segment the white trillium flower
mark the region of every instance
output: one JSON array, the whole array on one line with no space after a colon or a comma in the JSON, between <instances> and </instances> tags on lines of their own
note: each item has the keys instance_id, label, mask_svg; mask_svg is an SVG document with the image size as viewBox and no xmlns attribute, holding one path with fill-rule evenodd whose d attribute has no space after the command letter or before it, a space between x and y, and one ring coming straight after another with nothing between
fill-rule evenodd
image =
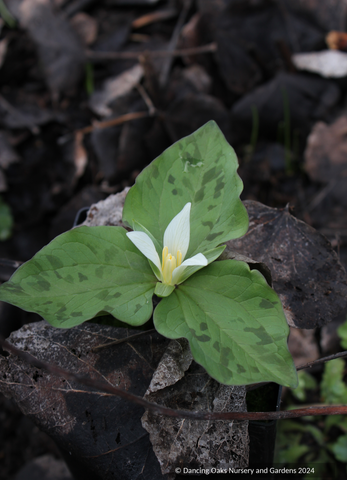
<instances>
[{"instance_id":1,"label":"white trillium flower","mask_svg":"<svg viewBox=\"0 0 347 480\"><path fill-rule=\"evenodd\" d=\"M158 272L154 272L161 283L170 286L178 285L186 267L191 266L205 266L209 263L203 254L199 253L185 260L189 245L190 237L190 217L191 203L189 202L184 207L171 221L165 231L163 241L162 259L161 261L152 239L145 232L137 231L129 232L126 234L131 241L157 268Z\"/></svg>"}]
</instances>

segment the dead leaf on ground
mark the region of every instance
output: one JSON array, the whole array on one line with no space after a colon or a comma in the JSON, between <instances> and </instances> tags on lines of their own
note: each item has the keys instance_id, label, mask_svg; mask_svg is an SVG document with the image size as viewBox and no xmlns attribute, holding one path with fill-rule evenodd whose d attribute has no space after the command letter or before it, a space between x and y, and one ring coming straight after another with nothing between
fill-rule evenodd
<instances>
[{"instance_id":1,"label":"dead leaf on ground","mask_svg":"<svg viewBox=\"0 0 347 480\"><path fill-rule=\"evenodd\" d=\"M212 84L212 79L201 65L195 64L185 68L182 72L182 77L187 80L195 87L196 91L202 93L207 94L210 92Z\"/></svg>"},{"instance_id":2,"label":"dead leaf on ground","mask_svg":"<svg viewBox=\"0 0 347 480\"><path fill-rule=\"evenodd\" d=\"M344 30L346 25L347 13L347 5L345 0L324 0L326 1L318 0L282 0L282 2L287 8L291 8L295 11L306 14L314 19L327 30Z\"/></svg>"},{"instance_id":3,"label":"dead leaf on ground","mask_svg":"<svg viewBox=\"0 0 347 480\"><path fill-rule=\"evenodd\" d=\"M280 296L289 325L299 328L309 329L325 325L335 318L346 305L347 301L347 280L346 273L327 239L313 228L292 216L288 207L281 209L274 209L253 201L244 201L250 220L250 225L247 234L241 239L228 242L229 248L249 257L265 263L271 270L274 291Z\"/></svg>"},{"instance_id":4,"label":"dead leaf on ground","mask_svg":"<svg viewBox=\"0 0 347 480\"><path fill-rule=\"evenodd\" d=\"M346 184L347 180L347 116L341 116L335 122L330 125L319 121L313 128L308 138L305 154L305 170L313 181L325 184L330 183L332 188L329 193L342 205L347 206Z\"/></svg>"},{"instance_id":5,"label":"dead leaf on ground","mask_svg":"<svg viewBox=\"0 0 347 480\"><path fill-rule=\"evenodd\" d=\"M315 332L313 329L309 330L303 329L291 328L289 337L288 342L288 347L293 357L295 365L300 366L316 360L319 358L320 354L317 343L317 340L315 336Z\"/></svg>"},{"instance_id":6,"label":"dead leaf on ground","mask_svg":"<svg viewBox=\"0 0 347 480\"><path fill-rule=\"evenodd\" d=\"M12 14L17 18L21 26L26 29L36 45L44 71L47 83L52 93L56 95L74 88L80 79L83 72L85 58L83 48L77 36L70 26L68 21L54 13L50 0L8 0L7 5Z\"/></svg>"},{"instance_id":7,"label":"dead leaf on ground","mask_svg":"<svg viewBox=\"0 0 347 480\"><path fill-rule=\"evenodd\" d=\"M88 46L93 44L97 38L98 28L98 23L96 19L87 14L83 12L78 12L71 18L70 23L76 32L83 44Z\"/></svg>"},{"instance_id":8,"label":"dead leaf on ground","mask_svg":"<svg viewBox=\"0 0 347 480\"><path fill-rule=\"evenodd\" d=\"M64 114L60 113L44 108L42 108L31 100L26 101L22 99L22 103L19 105L15 105L9 102L7 99L0 95L0 125L1 125L10 129L17 129L28 128L32 133L37 134L39 131L38 127L52 121L60 121L64 119Z\"/></svg>"},{"instance_id":9,"label":"dead leaf on ground","mask_svg":"<svg viewBox=\"0 0 347 480\"><path fill-rule=\"evenodd\" d=\"M179 468L240 468L248 466L249 452L248 421L220 421L216 422L206 421L194 421L176 418L159 416L146 411L142 418L142 425L150 434L150 439L159 462L163 474L173 474ZM219 412L246 411L246 390L244 386L231 386L221 385L210 377L203 368L193 361L188 343L184 338L170 342L154 374L149 388L145 396L147 400L169 407L189 410Z\"/></svg>"},{"instance_id":10,"label":"dead leaf on ground","mask_svg":"<svg viewBox=\"0 0 347 480\"><path fill-rule=\"evenodd\" d=\"M216 21L215 36L218 46L216 57L220 73L229 89L238 94L249 92L264 79L274 75L284 63L278 44L279 40L285 44L291 52L313 50L319 40L324 38L324 31L314 20L305 14L299 15L291 10L290 5L286 8L279 2L255 2L251 0L240 2L231 2L220 12Z\"/></svg>"},{"instance_id":11,"label":"dead leaf on ground","mask_svg":"<svg viewBox=\"0 0 347 480\"><path fill-rule=\"evenodd\" d=\"M95 91L91 97L90 102L90 107L93 111L101 116L106 117L112 114L112 109L109 108L109 104L119 97L122 97L130 92L141 79L143 75L143 67L139 64L137 64L117 76L106 80L101 90Z\"/></svg>"},{"instance_id":12,"label":"dead leaf on ground","mask_svg":"<svg viewBox=\"0 0 347 480\"><path fill-rule=\"evenodd\" d=\"M16 357L10 355L0 358L1 377L0 390L5 396L13 398L25 415L33 419L40 429L49 434L55 441L59 447L95 475L94 479L111 480L118 478L125 480L161 480L166 478L161 473L146 432L141 425L140 419L143 414L143 409L118 397L84 387L54 376L23 362ZM70 371L114 385L140 396L144 394L167 343L159 334L149 334L137 340L102 350L98 353L91 353L92 347L123 337L136 332L88 323L68 330L52 328L43 321L27 325L11 335L10 340L14 345L40 359L60 366Z\"/></svg>"},{"instance_id":13,"label":"dead leaf on ground","mask_svg":"<svg viewBox=\"0 0 347 480\"><path fill-rule=\"evenodd\" d=\"M91 206L88 212L87 218L84 223L84 225L91 226L103 226L107 225L120 226L124 226L122 222L122 215L124 203L127 194L130 188L123 189L123 191L113 195L111 195L105 199Z\"/></svg>"}]
</instances>

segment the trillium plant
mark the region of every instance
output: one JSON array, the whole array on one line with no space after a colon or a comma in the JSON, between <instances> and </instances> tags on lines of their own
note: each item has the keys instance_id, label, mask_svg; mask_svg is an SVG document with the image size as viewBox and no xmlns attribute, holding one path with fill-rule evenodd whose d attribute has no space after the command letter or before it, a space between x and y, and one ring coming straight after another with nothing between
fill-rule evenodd
<instances>
[{"instance_id":1,"label":"trillium plant","mask_svg":"<svg viewBox=\"0 0 347 480\"><path fill-rule=\"evenodd\" d=\"M54 327L69 328L89 320L96 321L103 314L111 325L120 321L136 328L144 324L153 316L153 323L158 332L171 339L186 338L189 342L194 359L214 378L222 384L241 385L269 381L292 387L297 385L296 369L287 346L288 328L280 300L259 271L250 269L246 262L218 259L224 250L226 241L243 236L248 230L248 215L239 197L243 185L237 173L238 162L235 154L214 121L210 121L190 136L183 138L165 151L141 173L125 199L122 222L128 229L119 226L77 227L57 237L15 272L11 279L0 287L0 300L39 314ZM153 294L161 299L153 313Z\"/></svg>"}]
</instances>

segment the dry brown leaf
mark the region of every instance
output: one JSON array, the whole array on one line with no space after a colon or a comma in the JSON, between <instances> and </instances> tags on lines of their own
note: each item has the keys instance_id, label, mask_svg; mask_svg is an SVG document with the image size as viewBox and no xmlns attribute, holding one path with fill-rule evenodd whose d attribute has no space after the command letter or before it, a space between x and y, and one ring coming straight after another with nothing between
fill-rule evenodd
<instances>
[{"instance_id":1,"label":"dry brown leaf","mask_svg":"<svg viewBox=\"0 0 347 480\"><path fill-rule=\"evenodd\" d=\"M109 78L104 84L102 89L94 92L90 100L90 106L93 111L101 116L106 117L111 115L112 111L109 104L117 98L125 95L131 91L143 76L143 67L139 64L137 64L113 78Z\"/></svg>"},{"instance_id":2,"label":"dry brown leaf","mask_svg":"<svg viewBox=\"0 0 347 480\"><path fill-rule=\"evenodd\" d=\"M163 474L174 474L178 468L203 468L209 470L213 467L218 469L240 468L248 466L249 450L248 421L220 421L216 422L206 421L192 421L187 419L171 418L155 415L147 411L142 418L142 425L150 434L150 439L159 462ZM237 411L246 411L246 391L244 386L231 386L221 385L210 377L203 368L193 361L187 340L181 339L170 342L153 376L150 386L145 395L146 400L170 407L196 411L226 412Z\"/></svg>"},{"instance_id":3,"label":"dry brown leaf","mask_svg":"<svg viewBox=\"0 0 347 480\"><path fill-rule=\"evenodd\" d=\"M32 366L14 356L10 355L6 357L0 357L0 368L2 373L0 381L0 391L6 396L13 399L18 405L24 414L32 418L38 427L52 437L63 452L98 478L105 480L112 480L119 478L129 480L140 477L145 480L163 480L158 463L152 451L148 436L141 424L142 408L112 395L70 382ZM94 346L131 335L132 331L88 323L72 329L56 329L43 322L29 324L11 334L10 342L37 358L62 367L77 374L114 385L140 396L144 394L167 343L159 334L150 334L133 341L102 350L98 353L91 352Z\"/></svg>"},{"instance_id":4,"label":"dry brown leaf","mask_svg":"<svg viewBox=\"0 0 347 480\"><path fill-rule=\"evenodd\" d=\"M83 44L87 46L92 45L95 41L97 37L98 29L98 23L94 18L87 14L83 12L79 12L71 18L70 23L73 28L76 32Z\"/></svg>"},{"instance_id":5,"label":"dry brown leaf","mask_svg":"<svg viewBox=\"0 0 347 480\"><path fill-rule=\"evenodd\" d=\"M244 201L250 220L249 230L243 238L228 242L231 249L265 264L271 269L274 290L278 293L282 302L289 325L299 328L309 329L327 324L345 308L347 301L347 280L346 273L327 239L314 229L291 215L288 207L281 209L274 209L253 201Z\"/></svg>"},{"instance_id":6,"label":"dry brown leaf","mask_svg":"<svg viewBox=\"0 0 347 480\"><path fill-rule=\"evenodd\" d=\"M312 180L316 182L320 182L324 184L329 183L329 193L342 205L347 206L347 196L346 192L347 172L347 116L340 116L333 124L329 125L319 121L313 128L308 138L305 153L305 170Z\"/></svg>"}]
</instances>

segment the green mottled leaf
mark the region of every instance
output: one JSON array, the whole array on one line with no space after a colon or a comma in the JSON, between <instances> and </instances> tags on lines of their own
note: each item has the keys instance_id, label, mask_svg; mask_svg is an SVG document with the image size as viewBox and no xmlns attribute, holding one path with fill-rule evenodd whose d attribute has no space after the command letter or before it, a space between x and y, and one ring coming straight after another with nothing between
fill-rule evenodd
<instances>
[{"instance_id":1,"label":"green mottled leaf","mask_svg":"<svg viewBox=\"0 0 347 480\"><path fill-rule=\"evenodd\" d=\"M214 121L210 121L191 135L180 140L166 150L137 177L135 185L130 189L125 201L123 213L123 222L135 230L137 221L162 245L164 232L169 223L183 208L188 202L192 202L190 243L187 258L205 250L210 250L228 240L240 237L246 233L248 226L248 216L239 196L242 190L242 183L237 173L238 163L235 153Z\"/></svg>"},{"instance_id":2,"label":"green mottled leaf","mask_svg":"<svg viewBox=\"0 0 347 480\"><path fill-rule=\"evenodd\" d=\"M69 231L57 237L15 272L9 281L0 286L0 300L10 303L28 311L36 312L55 327L69 328L92 318L101 312L107 312L120 320L133 325L141 325L149 319L152 313L152 295L157 281L146 258L141 255L126 235L126 230L120 227L90 227L82 226Z\"/></svg>"},{"instance_id":3,"label":"green mottled leaf","mask_svg":"<svg viewBox=\"0 0 347 480\"><path fill-rule=\"evenodd\" d=\"M154 313L154 323L157 330L167 338L188 338L194 359L204 367L211 376L221 383L238 385L269 381L273 381L289 387L297 387L297 376L295 367L287 346L287 340L289 329L278 296L268 285L262 275L256 270L251 271L246 263L233 260L226 260L213 263L198 272L183 284L179 285L171 295L161 301Z\"/></svg>"}]
</instances>

